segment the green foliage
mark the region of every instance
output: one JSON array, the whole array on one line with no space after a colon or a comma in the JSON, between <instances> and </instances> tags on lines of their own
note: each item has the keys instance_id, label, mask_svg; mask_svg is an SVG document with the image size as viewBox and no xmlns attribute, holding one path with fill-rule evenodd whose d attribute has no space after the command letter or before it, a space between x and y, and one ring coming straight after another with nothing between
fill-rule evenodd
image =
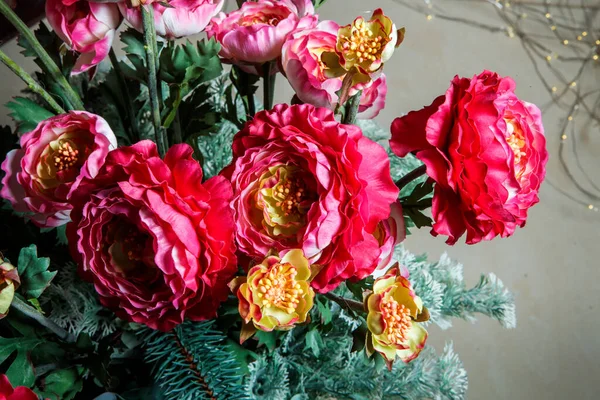
<instances>
[{"instance_id":1,"label":"green foliage","mask_svg":"<svg viewBox=\"0 0 600 400\"><path fill-rule=\"evenodd\" d=\"M260 358L255 362L250 365L249 376L245 385L245 392L253 399L267 400L282 399L286 399L290 392L287 364L283 358L278 352L270 356L265 356Z\"/></svg>"},{"instance_id":2,"label":"green foliage","mask_svg":"<svg viewBox=\"0 0 600 400\"><path fill-rule=\"evenodd\" d=\"M54 116L54 114L30 99L22 97L16 97L5 105L7 108L12 111L9 115L14 120L17 125L17 133L23 133L28 132L32 130L43 120Z\"/></svg>"},{"instance_id":3,"label":"green foliage","mask_svg":"<svg viewBox=\"0 0 600 400\"><path fill-rule=\"evenodd\" d=\"M42 305L50 304L50 310L49 318L58 325L76 336L85 333L93 337L104 337L115 331L121 325L125 324L117 319L113 312L104 308L99 302L93 285L82 280L78 275L74 264L70 263L64 265L59 269L57 277L42 298Z\"/></svg>"},{"instance_id":4,"label":"green foliage","mask_svg":"<svg viewBox=\"0 0 600 400\"><path fill-rule=\"evenodd\" d=\"M162 391L162 399L197 400L216 398L223 399L246 399L239 366L234 355L230 351L225 337L213 328L213 322L185 322L169 332L165 333L157 331L144 330L141 334L141 341L145 343L146 361L154 366L153 375L155 381Z\"/></svg>"},{"instance_id":5,"label":"green foliage","mask_svg":"<svg viewBox=\"0 0 600 400\"><path fill-rule=\"evenodd\" d=\"M312 0L313 6L314 4L315 8L317 8L324 4L327 0Z\"/></svg>"},{"instance_id":6,"label":"green foliage","mask_svg":"<svg viewBox=\"0 0 600 400\"><path fill-rule=\"evenodd\" d=\"M159 77L168 84L170 95L163 111L163 126L168 128L175 119L177 114L177 110L183 99L199 85L219 77L222 72L222 66L218 54L221 47L215 39L198 41L195 45L188 41L182 45L174 45L170 43L162 52L160 56L160 66Z\"/></svg>"},{"instance_id":7,"label":"green foliage","mask_svg":"<svg viewBox=\"0 0 600 400\"><path fill-rule=\"evenodd\" d=\"M85 371L83 367L72 367L74 368L60 369L50 373L43 379L43 390L38 390L37 392L43 399L60 400L72 400L83 389L83 375Z\"/></svg>"},{"instance_id":8,"label":"green foliage","mask_svg":"<svg viewBox=\"0 0 600 400\"><path fill-rule=\"evenodd\" d=\"M402 264L407 266L410 272L410 279L416 291L423 300L431 315L431 320L445 330L451 326L451 318L461 318L471 321L475 321L474 313L479 313L497 320L506 328L514 328L516 324L515 308L513 295L505 288L503 284L494 274L482 275L478 284L472 288L467 288L463 278L463 265L451 259L445 253L438 262L430 262L425 255L415 256L401 247L396 250L396 258Z\"/></svg>"},{"instance_id":9,"label":"green foliage","mask_svg":"<svg viewBox=\"0 0 600 400\"><path fill-rule=\"evenodd\" d=\"M24 295L26 299L37 298L43 293L57 273L56 271L48 271L50 263L50 259L45 257L37 258L37 248L34 244L21 250L18 261L18 271L21 281L20 291Z\"/></svg>"},{"instance_id":10,"label":"green foliage","mask_svg":"<svg viewBox=\"0 0 600 400\"><path fill-rule=\"evenodd\" d=\"M23 386L32 387L35 381L35 375L32 363L30 359L30 352L43 342L41 339L35 338L22 338L24 337L8 338L0 337L0 364L4 363L11 355L16 352L16 356L7 370L6 374L13 386Z\"/></svg>"},{"instance_id":11,"label":"green foliage","mask_svg":"<svg viewBox=\"0 0 600 400\"><path fill-rule=\"evenodd\" d=\"M432 204L432 199L431 195L433 190L433 181L428 179L416 185L409 196L403 197L401 199L402 209L405 216L411 219L417 228L428 226L432 226L433 222L431 218L425 215L422 211L429 209Z\"/></svg>"},{"instance_id":12,"label":"green foliage","mask_svg":"<svg viewBox=\"0 0 600 400\"><path fill-rule=\"evenodd\" d=\"M121 32L120 36L121 42L125 44L123 48L129 63L121 62L119 63L122 71L128 78L136 80L142 83L146 83L148 76L148 71L146 65L146 54L143 34L133 28L129 28Z\"/></svg>"}]
</instances>

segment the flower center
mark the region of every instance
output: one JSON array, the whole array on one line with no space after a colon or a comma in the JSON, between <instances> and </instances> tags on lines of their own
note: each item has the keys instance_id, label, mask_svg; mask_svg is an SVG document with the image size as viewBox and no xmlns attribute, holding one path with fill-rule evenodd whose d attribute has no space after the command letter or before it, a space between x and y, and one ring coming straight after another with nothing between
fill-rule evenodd
<instances>
[{"instance_id":1,"label":"flower center","mask_svg":"<svg viewBox=\"0 0 600 400\"><path fill-rule=\"evenodd\" d=\"M79 160L79 150L73 148L73 147L69 141L63 141L61 140L58 147L53 156L54 160L54 164L57 170L61 171L69 169L75 166Z\"/></svg>"},{"instance_id":2,"label":"flower center","mask_svg":"<svg viewBox=\"0 0 600 400\"><path fill-rule=\"evenodd\" d=\"M507 128L507 143L511 148L514 154L515 174L518 180L522 175L525 170L524 166L526 157L526 142L524 134L522 130L517 123L515 123L510 120L506 120Z\"/></svg>"},{"instance_id":3,"label":"flower center","mask_svg":"<svg viewBox=\"0 0 600 400\"><path fill-rule=\"evenodd\" d=\"M128 221L124 221L118 218L107 226L105 236L105 247L108 247L108 252L112 262L113 268L121 275L127 278L132 278L143 280L156 275L156 270L153 258L152 243L152 238L146 233L142 231L135 225Z\"/></svg>"},{"instance_id":4,"label":"flower center","mask_svg":"<svg viewBox=\"0 0 600 400\"><path fill-rule=\"evenodd\" d=\"M269 307L274 306L291 313L297 308L300 299L304 294L300 284L295 281L297 271L295 267L288 263L281 264L277 263L271 269L269 273L260 279L257 286L259 291L258 297L261 299L263 307Z\"/></svg>"},{"instance_id":5,"label":"flower center","mask_svg":"<svg viewBox=\"0 0 600 400\"><path fill-rule=\"evenodd\" d=\"M364 20L359 18L353 24L350 31L350 35L340 35L341 46L344 53L344 57L348 59L355 59L360 63L367 61L374 61L380 57L386 44L390 39L384 38L380 35L376 36L372 29L370 29L369 24L364 22Z\"/></svg>"},{"instance_id":6,"label":"flower center","mask_svg":"<svg viewBox=\"0 0 600 400\"><path fill-rule=\"evenodd\" d=\"M269 235L294 237L298 230L305 225L306 215L317 196L311 188L309 177L295 166L281 165L270 168L261 176L259 187L256 196L257 209L262 210L262 219L260 223Z\"/></svg>"},{"instance_id":7,"label":"flower center","mask_svg":"<svg viewBox=\"0 0 600 400\"><path fill-rule=\"evenodd\" d=\"M281 20L283 19L282 16L278 15L274 13L261 13L253 15L243 16L239 21L239 25L244 26L251 26L259 24L274 26L278 25Z\"/></svg>"},{"instance_id":8,"label":"flower center","mask_svg":"<svg viewBox=\"0 0 600 400\"><path fill-rule=\"evenodd\" d=\"M395 345L402 345L406 340L407 333L410 329L412 324L410 316L410 310L403 304L399 304L397 301L390 297L383 302L381 309L383 317L386 323L387 328L386 331L388 340Z\"/></svg>"}]
</instances>

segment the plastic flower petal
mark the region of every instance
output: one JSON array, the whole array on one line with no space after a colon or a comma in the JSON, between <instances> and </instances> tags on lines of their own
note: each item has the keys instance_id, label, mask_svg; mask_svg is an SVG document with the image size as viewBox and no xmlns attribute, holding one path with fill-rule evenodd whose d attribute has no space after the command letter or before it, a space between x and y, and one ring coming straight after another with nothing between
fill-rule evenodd
<instances>
[{"instance_id":1,"label":"plastic flower petal","mask_svg":"<svg viewBox=\"0 0 600 400\"><path fill-rule=\"evenodd\" d=\"M367 336L367 349L369 353L378 352L383 355L389 367L397 357L405 362L409 362L417 357L424 347L427 337L427 331L419 323L427 320L428 313L421 300L414 292L408 279L408 274L400 270L398 263L383 276L375 281L372 292L365 300L368 311L367 320L367 325L369 332Z\"/></svg>"},{"instance_id":2,"label":"plastic flower petal","mask_svg":"<svg viewBox=\"0 0 600 400\"><path fill-rule=\"evenodd\" d=\"M230 287L239 299L239 311L246 324L252 323L256 329L266 331L291 329L295 324L306 322L308 313L313 305L314 294L309 281L311 274L310 265L308 260L300 249L295 249L287 252L282 252L279 256L269 256L261 263L250 269L246 278L236 278L230 283ZM242 332L241 343L250 336Z\"/></svg>"},{"instance_id":3,"label":"plastic flower petal","mask_svg":"<svg viewBox=\"0 0 600 400\"><path fill-rule=\"evenodd\" d=\"M14 297L15 290L19 287L20 283L19 274L18 276L17 270L13 265L4 260L0 254L0 319L4 318L6 315Z\"/></svg>"}]
</instances>

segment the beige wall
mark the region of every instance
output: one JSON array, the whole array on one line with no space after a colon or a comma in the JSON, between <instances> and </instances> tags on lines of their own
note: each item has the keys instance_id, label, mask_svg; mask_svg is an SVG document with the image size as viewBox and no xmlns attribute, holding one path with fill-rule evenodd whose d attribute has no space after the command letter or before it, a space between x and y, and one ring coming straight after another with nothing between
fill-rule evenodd
<instances>
[{"instance_id":1,"label":"beige wall","mask_svg":"<svg viewBox=\"0 0 600 400\"><path fill-rule=\"evenodd\" d=\"M432 238L426 230L418 232L407 240L406 247L414 253L428 252L433 259L445 251L453 258L463 261L468 284L475 284L480 273L495 272L516 295L518 328L507 332L496 322L483 318L475 324L457 321L454 328L444 331L431 327L430 342L441 351L445 340L452 340L468 371L470 384L468 399L595 399L600 397L600 242L600 215L575 204L546 185L541 189L541 203L532 209L527 227L518 231L513 237L471 246L460 244L449 248L441 238ZM407 27L406 40L386 67L389 89L387 107L377 119L384 126L388 126L394 117L427 104L445 91L454 74L471 76L485 68L513 77L517 83L517 93L525 100L544 105L548 98L518 40L439 19L429 22L421 15L406 9L390 0L329 0L321 10L322 18L334 19L340 23L349 23L355 16L381 6L398 25ZM555 109L544 115L551 158L548 168L548 177L566 189L570 187L555 158L560 134L557 130L560 115ZM592 126L583 149L583 162L599 181L600 133L597 126ZM453 11L459 10L468 16L501 24L488 4L450 2ZM0 66L0 101L2 105L24 86L4 68ZM289 101L293 91L279 78L277 102ZM20 60L15 46L11 43L3 50ZM0 124L8 123L7 110L0 106Z\"/></svg>"}]
</instances>

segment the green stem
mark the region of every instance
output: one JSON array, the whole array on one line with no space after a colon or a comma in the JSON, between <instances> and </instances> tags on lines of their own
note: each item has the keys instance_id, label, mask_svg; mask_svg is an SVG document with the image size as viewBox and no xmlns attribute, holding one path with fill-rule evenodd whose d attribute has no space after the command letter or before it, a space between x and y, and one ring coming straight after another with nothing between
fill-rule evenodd
<instances>
[{"instance_id":1,"label":"green stem","mask_svg":"<svg viewBox=\"0 0 600 400\"><path fill-rule=\"evenodd\" d=\"M11 308L15 309L21 313L25 316L34 320L56 335L62 340L66 342L73 343L77 341L74 335L68 332L59 326L51 320L40 313L20 299L15 296L12 301Z\"/></svg>"},{"instance_id":2,"label":"green stem","mask_svg":"<svg viewBox=\"0 0 600 400\"><path fill-rule=\"evenodd\" d=\"M171 145L176 144L182 143L183 139L182 140L181 124L179 112L177 108L176 112L172 127L173 127L173 138Z\"/></svg>"},{"instance_id":3,"label":"green stem","mask_svg":"<svg viewBox=\"0 0 600 400\"><path fill-rule=\"evenodd\" d=\"M58 114L65 113L65 110L52 98L50 94L43 89L35 80L18 65L12 60L0 49L0 60L12 71L18 76L27 84L29 89L34 92L41 96L52 108Z\"/></svg>"},{"instance_id":4,"label":"green stem","mask_svg":"<svg viewBox=\"0 0 600 400\"><path fill-rule=\"evenodd\" d=\"M151 112L155 135L155 142L157 143L158 151L161 157L165 156L166 150L165 136L161 125L161 121L159 101L157 89L158 82L157 77L157 63L155 50L156 46L156 36L152 6L141 6L144 31L145 47L148 69L148 86L150 97Z\"/></svg>"},{"instance_id":5,"label":"green stem","mask_svg":"<svg viewBox=\"0 0 600 400\"><path fill-rule=\"evenodd\" d=\"M113 49L111 47L109 54L110 60L112 64L116 74L118 83L122 93L123 97L123 101L125 102L128 121L128 123L131 127L133 135L132 143L136 142L140 139L133 104L129 90L123 73Z\"/></svg>"},{"instance_id":6,"label":"green stem","mask_svg":"<svg viewBox=\"0 0 600 400\"><path fill-rule=\"evenodd\" d=\"M351 310L365 313L365 308L363 303L333 294L334 293L330 292L328 293L322 294L329 299L335 302L343 308L347 310Z\"/></svg>"},{"instance_id":7,"label":"green stem","mask_svg":"<svg viewBox=\"0 0 600 400\"><path fill-rule=\"evenodd\" d=\"M275 66L273 62L269 62L263 65L263 70L264 108L265 110L269 110L273 108L274 95L276 74L271 72Z\"/></svg>"},{"instance_id":8,"label":"green stem","mask_svg":"<svg viewBox=\"0 0 600 400\"><path fill-rule=\"evenodd\" d=\"M63 91L69 103L73 105L75 109L83 110L84 106L78 95L65 78L56 64L37 39L34 34L24 22L16 15L4 0L0 0L0 11L6 18L29 43L44 66L47 72Z\"/></svg>"},{"instance_id":9,"label":"green stem","mask_svg":"<svg viewBox=\"0 0 600 400\"><path fill-rule=\"evenodd\" d=\"M342 123L345 124L354 124L358 111L362 94L362 90L349 98L345 106L345 112L344 117Z\"/></svg>"},{"instance_id":10,"label":"green stem","mask_svg":"<svg viewBox=\"0 0 600 400\"><path fill-rule=\"evenodd\" d=\"M423 165L419 167L410 172L401 178L396 182L396 186L401 190L403 188L408 184L419 177L426 173L426 167L427 166Z\"/></svg>"}]
</instances>

